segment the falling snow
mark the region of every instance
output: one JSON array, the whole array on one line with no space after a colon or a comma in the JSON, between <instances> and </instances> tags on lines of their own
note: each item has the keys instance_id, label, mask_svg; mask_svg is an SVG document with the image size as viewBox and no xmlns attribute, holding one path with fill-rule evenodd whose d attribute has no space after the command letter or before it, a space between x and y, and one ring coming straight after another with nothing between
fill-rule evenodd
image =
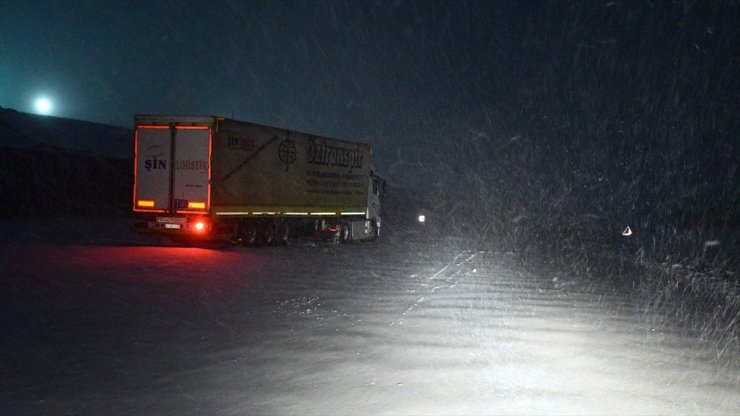
<instances>
[{"instance_id":1,"label":"falling snow","mask_svg":"<svg viewBox=\"0 0 740 416\"><path fill-rule=\"evenodd\" d=\"M0 13L0 67L0 316L2 324L0 402L8 414L727 414L740 410L740 189L737 133L740 129L740 5L735 1L456 2L434 1L320 2L148 2L146 6L105 0L72 7L57 1L13 2ZM340 244L295 237L287 247L183 247L131 232L133 121L136 113L214 115L372 144L375 169L387 182L381 238L374 243Z\"/></svg>"}]
</instances>

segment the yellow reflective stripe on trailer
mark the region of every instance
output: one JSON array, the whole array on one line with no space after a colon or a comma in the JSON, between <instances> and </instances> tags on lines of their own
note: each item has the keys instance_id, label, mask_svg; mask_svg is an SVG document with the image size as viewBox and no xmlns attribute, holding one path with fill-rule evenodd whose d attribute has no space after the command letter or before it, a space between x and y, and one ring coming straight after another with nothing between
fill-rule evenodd
<instances>
[{"instance_id":1,"label":"yellow reflective stripe on trailer","mask_svg":"<svg viewBox=\"0 0 740 416\"><path fill-rule=\"evenodd\" d=\"M366 208L362 207L316 207L258 206L212 206L212 212L218 216L313 216L366 215Z\"/></svg>"}]
</instances>

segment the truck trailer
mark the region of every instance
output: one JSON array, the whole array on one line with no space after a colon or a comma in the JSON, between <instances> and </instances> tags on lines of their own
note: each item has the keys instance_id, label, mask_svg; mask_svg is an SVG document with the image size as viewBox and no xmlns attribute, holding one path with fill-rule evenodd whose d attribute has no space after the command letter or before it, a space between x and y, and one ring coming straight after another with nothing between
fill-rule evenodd
<instances>
[{"instance_id":1,"label":"truck trailer","mask_svg":"<svg viewBox=\"0 0 740 416\"><path fill-rule=\"evenodd\" d=\"M379 235L381 224L380 196L385 187L384 181L374 173L371 164L372 147L368 144L336 139L214 116L136 115L135 120L133 211L137 217L134 228L137 232L157 234L178 241L225 241L241 245L264 245L286 244L291 236L305 234L340 242L355 240L375 240Z\"/></svg>"}]
</instances>

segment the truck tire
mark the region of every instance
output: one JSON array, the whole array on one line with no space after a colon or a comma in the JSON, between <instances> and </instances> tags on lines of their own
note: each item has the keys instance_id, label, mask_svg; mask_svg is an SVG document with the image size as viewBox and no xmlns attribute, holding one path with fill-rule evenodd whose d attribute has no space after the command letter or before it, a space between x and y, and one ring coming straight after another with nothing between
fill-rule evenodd
<instances>
[{"instance_id":1,"label":"truck tire","mask_svg":"<svg viewBox=\"0 0 740 416\"><path fill-rule=\"evenodd\" d=\"M346 225L342 225L340 231L340 233L339 238L342 243L346 243L350 241L351 241L349 227Z\"/></svg>"},{"instance_id":2,"label":"truck tire","mask_svg":"<svg viewBox=\"0 0 740 416\"><path fill-rule=\"evenodd\" d=\"M245 221L240 224L238 230L238 238L240 245L245 246L256 246L258 239L258 234L257 225L252 221Z\"/></svg>"},{"instance_id":3,"label":"truck tire","mask_svg":"<svg viewBox=\"0 0 740 416\"><path fill-rule=\"evenodd\" d=\"M277 244L282 245L287 245L289 238L290 228L288 222L282 221L277 224L276 229L276 236Z\"/></svg>"},{"instance_id":4,"label":"truck tire","mask_svg":"<svg viewBox=\"0 0 740 416\"><path fill-rule=\"evenodd\" d=\"M374 241L378 238L379 234L379 229L377 225L377 222L373 220L371 223L371 229L370 233L371 233L370 241Z\"/></svg>"},{"instance_id":5,"label":"truck tire","mask_svg":"<svg viewBox=\"0 0 740 416\"><path fill-rule=\"evenodd\" d=\"M276 234L275 225L271 222L266 222L262 224L261 229L262 242L266 245L276 245Z\"/></svg>"}]
</instances>

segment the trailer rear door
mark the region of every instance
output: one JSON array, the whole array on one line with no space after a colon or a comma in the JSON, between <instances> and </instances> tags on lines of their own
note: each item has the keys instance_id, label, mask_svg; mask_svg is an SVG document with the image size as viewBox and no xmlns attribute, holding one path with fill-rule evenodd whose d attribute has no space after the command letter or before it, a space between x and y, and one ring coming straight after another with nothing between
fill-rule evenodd
<instances>
[{"instance_id":1,"label":"trailer rear door","mask_svg":"<svg viewBox=\"0 0 740 416\"><path fill-rule=\"evenodd\" d=\"M180 213L205 212L209 209L210 156L211 149L210 142L211 128L204 126L176 126L174 133L174 147L175 161L173 167L173 183L172 187L173 203L173 209Z\"/></svg>"},{"instance_id":2,"label":"trailer rear door","mask_svg":"<svg viewBox=\"0 0 740 416\"><path fill-rule=\"evenodd\" d=\"M171 197L170 193L171 171L171 158L172 144L170 128L166 126L137 126L135 136L135 172L134 195L134 210L146 212L165 212L169 210Z\"/></svg>"},{"instance_id":3,"label":"trailer rear door","mask_svg":"<svg viewBox=\"0 0 740 416\"><path fill-rule=\"evenodd\" d=\"M136 129L135 145L136 151L135 160L134 210L143 212L196 213L207 212L210 207L210 170L211 130L209 126L183 126L139 125Z\"/></svg>"}]
</instances>

